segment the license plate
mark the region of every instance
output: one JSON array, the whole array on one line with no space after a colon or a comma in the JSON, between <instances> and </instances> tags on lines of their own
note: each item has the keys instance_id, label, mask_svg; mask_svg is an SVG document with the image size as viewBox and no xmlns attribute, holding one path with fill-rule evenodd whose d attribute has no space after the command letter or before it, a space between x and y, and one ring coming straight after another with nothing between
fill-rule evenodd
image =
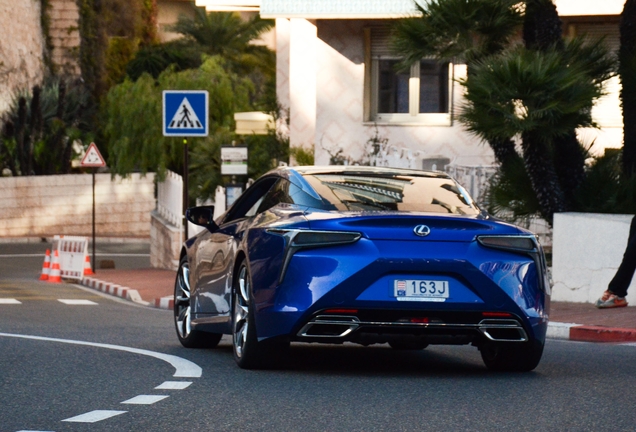
<instances>
[{"instance_id":1,"label":"license plate","mask_svg":"<svg viewBox=\"0 0 636 432\"><path fill-rule=\"evenodd\" d=\"M449 282L441 280L394 280L394 296L399 301L416 301L443 302L449 298Z\"/></svg>"}]
</instances>

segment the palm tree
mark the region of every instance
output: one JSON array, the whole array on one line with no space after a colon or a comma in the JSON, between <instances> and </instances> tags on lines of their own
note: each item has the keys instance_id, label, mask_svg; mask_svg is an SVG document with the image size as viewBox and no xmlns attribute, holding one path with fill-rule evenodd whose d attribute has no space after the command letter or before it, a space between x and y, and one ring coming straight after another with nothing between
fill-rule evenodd
<instances>
[{"instance_id":1,"label":"palm tree","mask_svg":"<svg viewBox=\"0 0 636 432\"><path fill-rule=\"evenodd\" d=\"M433 57L443 61L453 61L460 59L465 62L470 76L473 64L491 56L501 53L509 44L523 22L523 15L518 1L512 0L432 0L425 5L415 4L421 16L399 21L394 30L394 51L404 59L402 66L409 65L425 57ZM488 140L497 161L505 168L516 170L519 164L519 156L510 137L493 137Z\"/></svg>"},{"instance_id":2,"label":"palm tree","mask_svg":"<svg viewBox=\"0 0 636 432\"><path fill-rule=\"evenodd\" d=\"M622 156L623 166L623 171L626 176L633 176L636 172L636 0L626 0L621 16L620 29L619 72L622 86L620 94L623 112L624 134L624 140Z\"/></svg>"},{"instance_id":3,"label":"palm tree","mask_svg":"<svg viewBox=\"0 0 636 432\"><path fill-rule=\"evenodd\" d=\"M499 137L520 136L524 164L542 216L551 223L554 212L564 211L566 202L555 168L555 153L559 140L569 136L575 128L593 126L591 111L594 101L603 94L602 83L612 75L612 60L600 43L585 46L580 39L566 42L561 49L557 44L542 50L529 50L523 47L518 47L500 56L490 58L474 66L474 73L464 81L467 104L460 118L470 131L488 140Z\"/></svg>"},{"instance_id":4,"label":"palm tree","mask_svg":"<svg viewBox=\"0 0 636 432\"><path fill-rule=\"evenodd\" d=\"M182 15L171 30L183 34L186 39L200 47L201 51L209 55L219 55L230 61L233 65L243 70L264 69L270 69L275 71L275 59L272 52L267 47L253 43L263 34L274 26L273 20L263 20L257 15L247 21L243 21L238 13L232 12L206 12L204 8L196 8L193 19Z\"/></svg>"},{"instance_id":5,"label":"palm tree","mask_svg":"<svg viewBox=\"0 0 636 432\"><path fill-rule=\"evenodd\" d=\"M586 47L579 41L566 44L562 38L561 21L552 0L526 0L524 12L518 6L518 2L502 0L434 0L420 8L421 17L406 20L397 26L395 48L409 62L427 55L446 60L460 57L467 62L468 76L462 83L466 89L467 106L460 118L467 128L489 142L500 165L499 174L504 183L512 178L530 184L539 213L551 223L553 214L567 209L574 191L584 178L584 152L576 137L575 128L592 124L590 114L593 100L602 93L602 82L611 75L611 61L599 43ZM522 22L525 47L510 49L510 41L516 34ZM520 136L522 154L517 153L512 138Z\"/></svg>"}]
</instances>

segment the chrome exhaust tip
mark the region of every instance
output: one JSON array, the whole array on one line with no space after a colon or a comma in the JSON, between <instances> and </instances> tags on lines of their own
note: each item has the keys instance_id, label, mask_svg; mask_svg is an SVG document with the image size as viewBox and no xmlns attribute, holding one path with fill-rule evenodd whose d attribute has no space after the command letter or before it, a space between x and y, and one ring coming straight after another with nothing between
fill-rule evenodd
<instances>
[{"instance_id":1,"label":"chrome exhaust tip","mask_svg":"<svg viewBox=\"0 0 636 432\"><path fill-rule=\"evenodd\" d=\"M515 320L499 320L489 319L487 320L482 320L479 324L478 330L487 338L492 341L501 342L524 342L528 341L528 336L520 323Z\"/></svg>"},{"instance_id":2,"label":"chrome exhaust tip","mask_svg":"<svg viewBox=\"0 0 636 432\"><path fill-rule=\"evenodd\" d=\"M346 336L358 328L360 324L360 320L356 316L333 315L321 315L315 317L310 321L298 332L298 336L302 337L323 338L341 338Z\"/></svg>"}]
</instances>

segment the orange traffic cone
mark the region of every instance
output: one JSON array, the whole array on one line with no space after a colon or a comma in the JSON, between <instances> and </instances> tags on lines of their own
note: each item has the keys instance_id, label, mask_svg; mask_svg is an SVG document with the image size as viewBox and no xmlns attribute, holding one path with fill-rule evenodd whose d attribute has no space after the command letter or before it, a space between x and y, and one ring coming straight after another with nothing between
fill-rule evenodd
<instances>
[{"instance_id":1,"label":"orange traffic cone","mask_svg":"<svg viewBox=\"0 0 636 432\"><path fill-rule=\"evenodd\" d=\"M49 279L50 267L50 260L51 262L50 255L50 251L51 250L47 249L45 255L44 263L43 264L41 276L40 276L39 280L45 281Z\"/></svg>"},{"instance_id":2,"label":"orange traffic cone","mask_svg":"<svg viewBox=\"0 0 636 432\"><path fill-rule=\"evenodd\" d=\"M49 276L48 281L52 283L61 283L61 273L59 264L58 251L56 250L55 249L53 258L50 272Z\"/></svg>"},{"instance_id":3,"label":"orange traffic cone","mask_svg":"<svg viewBox=\"0 0 636 432\"><path fill-rule=\"evenodd\" d=\"M91 268L90 259L89 255L87 254L86 253L85 258L84 270L83 272L84 276L90 275L94 275L94 273Z\"/></svg>"}]
</instances>

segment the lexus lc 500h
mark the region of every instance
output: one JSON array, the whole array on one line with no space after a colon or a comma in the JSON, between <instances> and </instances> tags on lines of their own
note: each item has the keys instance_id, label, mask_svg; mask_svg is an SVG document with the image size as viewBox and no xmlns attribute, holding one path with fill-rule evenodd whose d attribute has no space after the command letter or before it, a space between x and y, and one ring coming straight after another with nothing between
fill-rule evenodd
<instances>
[{"instance_id":1,"label":"lexus lc 500h","mask_svg":"<svg viewBox=\"0 0 636 432\"><path fill-rule=\"evenodd\" d=\"M494 370L529 371L537 367L542 355L548 322L550 291L543 249L531 232L493 218L479 209L464 189L445 173L377 167L330 166L326 167L282 167L271 171L254 182L225 213L213 220L213 206L189 208L186 219L206 229L184 242L175 284L174 319L179 340L185 347L210 347L218 344L223 334L231 334L235 360L241 368L259 368L286 352L291 342L354 343L365 345L387 342L393 349L422 349L431 344L471 344L477 347L487 368Z\"/></svg>"}]
</instances>

